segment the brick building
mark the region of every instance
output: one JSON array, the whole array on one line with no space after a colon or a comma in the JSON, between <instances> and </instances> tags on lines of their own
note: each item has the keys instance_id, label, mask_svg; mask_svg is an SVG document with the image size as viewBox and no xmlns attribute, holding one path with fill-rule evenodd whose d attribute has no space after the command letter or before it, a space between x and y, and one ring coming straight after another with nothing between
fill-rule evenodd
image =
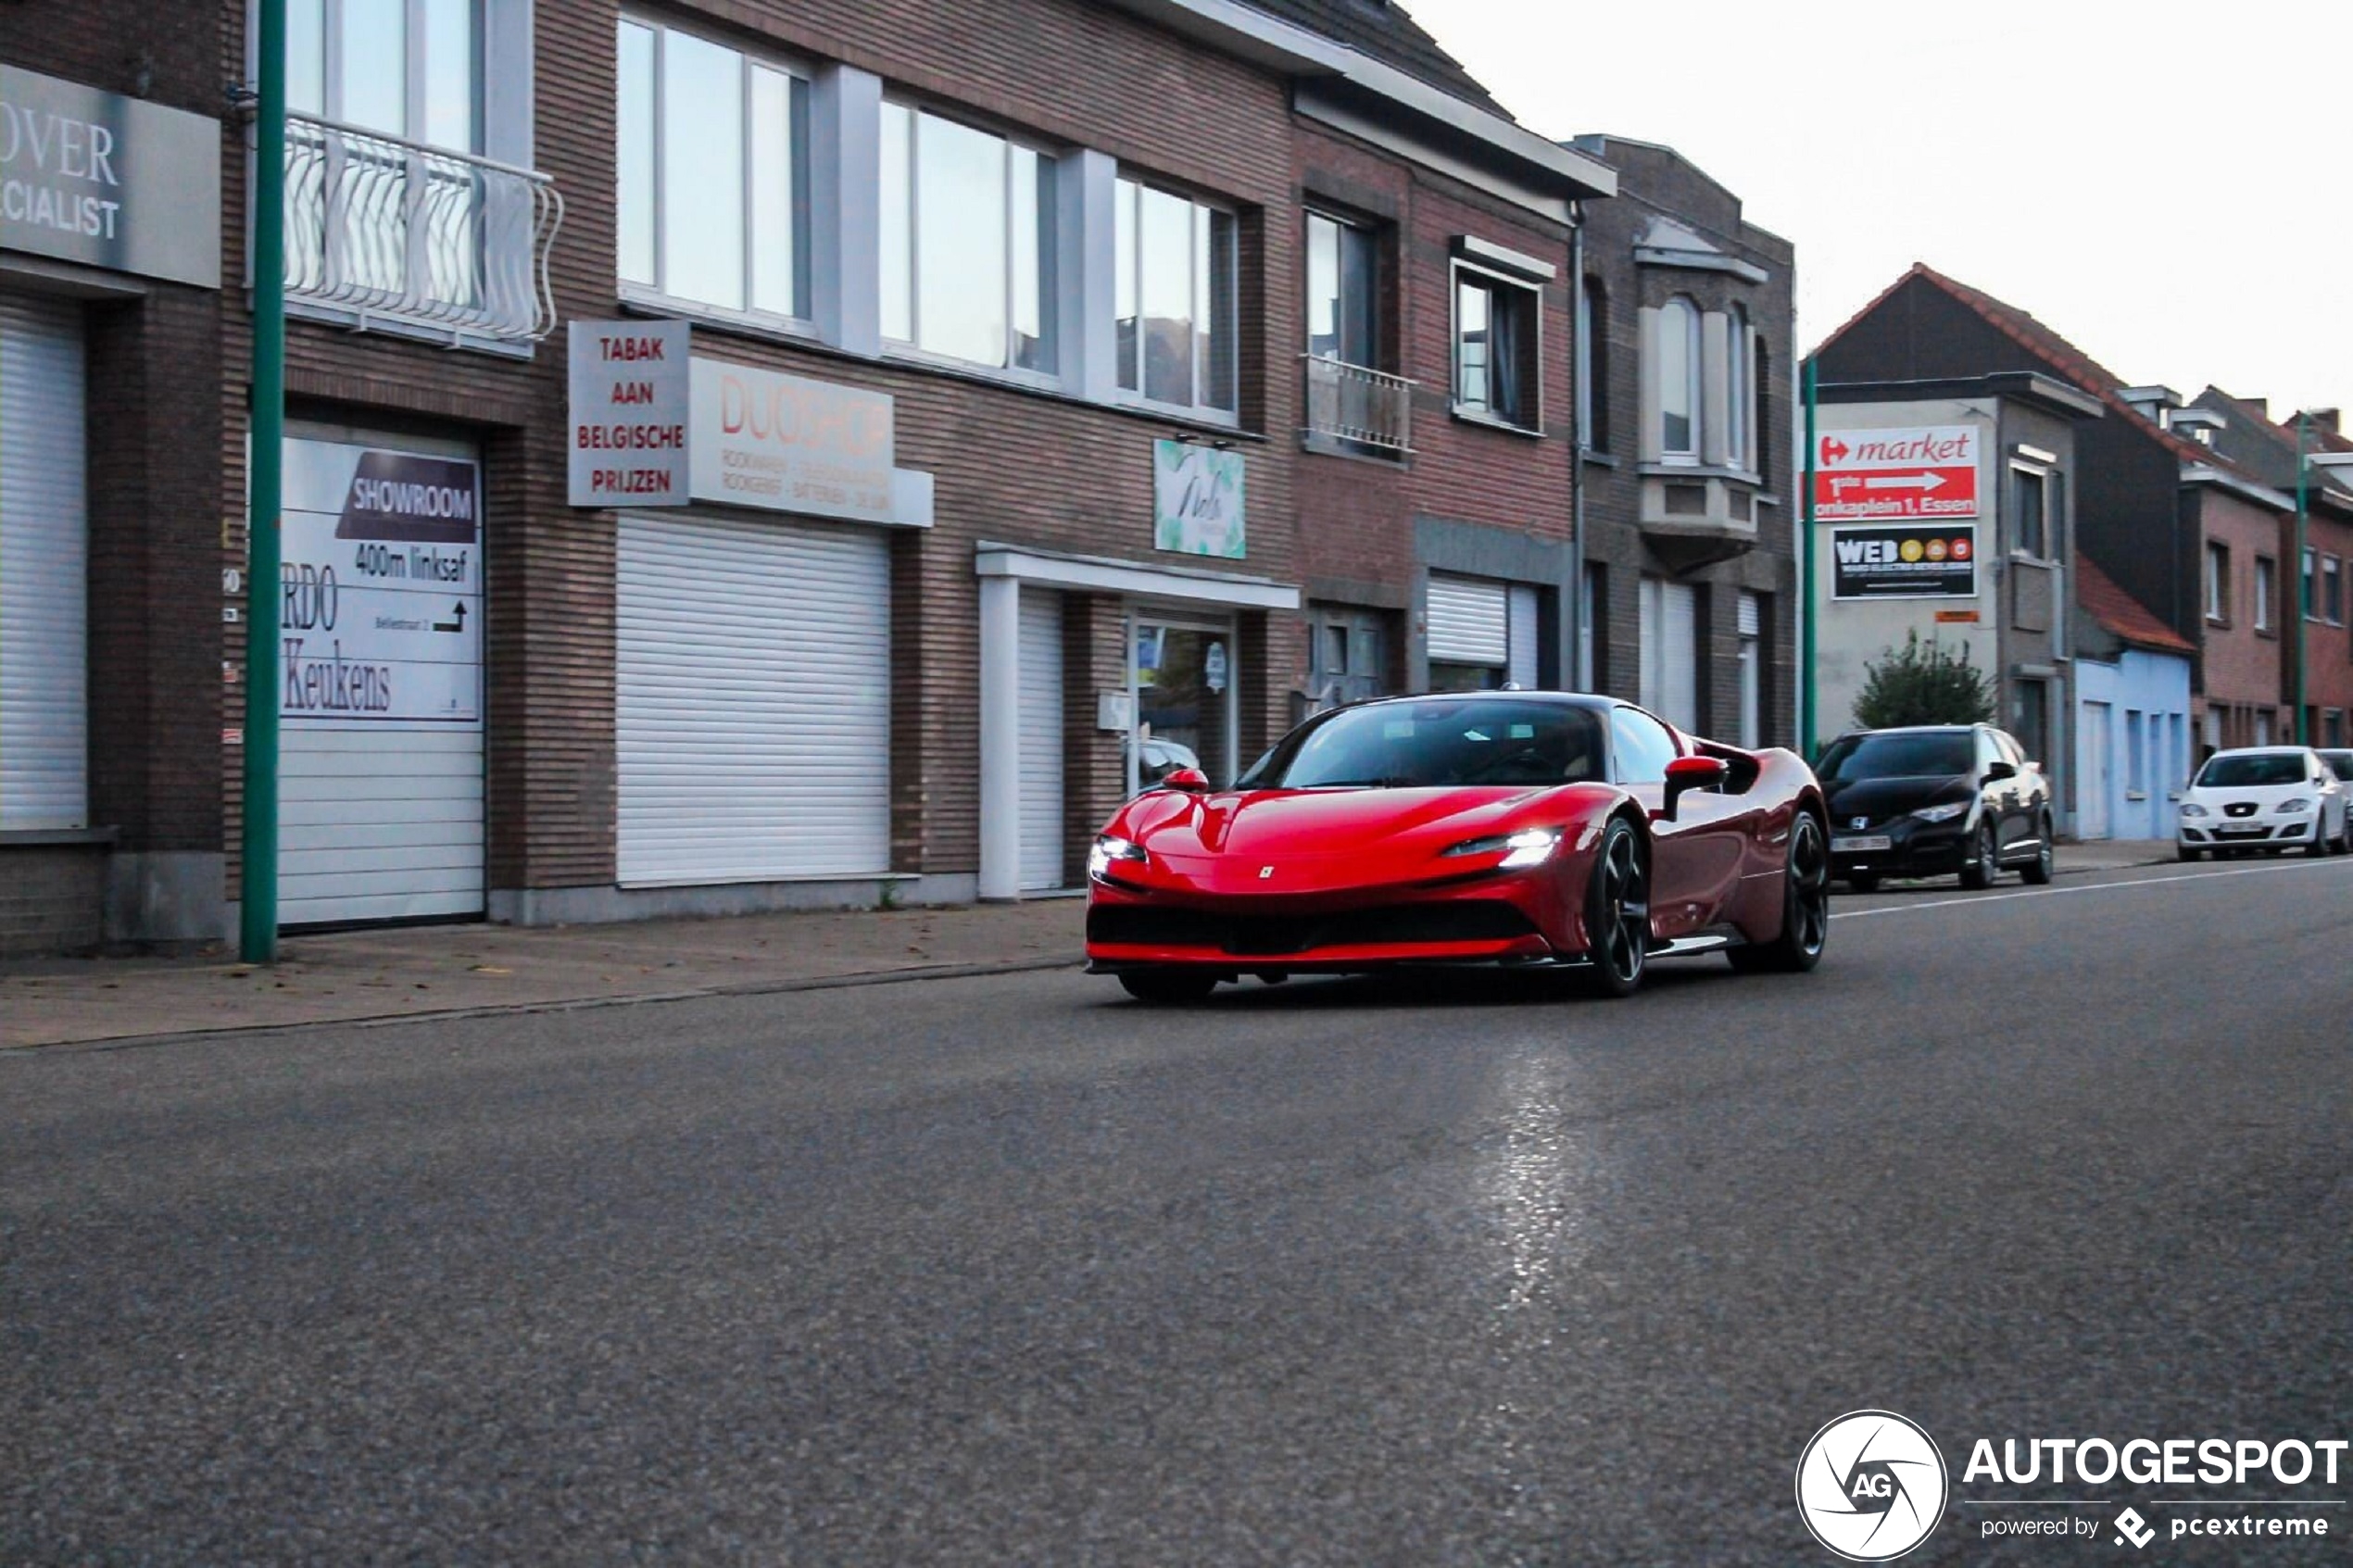
<instances>
[{"instance_id":1,"label":"brick building","mask_svg":"<svg viewBox=\"0 0 2353 1568\"><path fill-rule=\"evenodd\" d=\"M1795 584L1793 475L1793 255L1789 243L1745 220L1739 198L1667 146L1597 134L1575 143L1618 171L1618 197L1589 207L1580 247L1590 395L1583 416L1581 583L1591 608L1579 633L1581 684L1638 700L1686 729L1744 744L1793 744Z\"/></svg>"},{"instance_id":2,"label":"brick building","mask_svg":"<svg viewBox=\"0 0 2353 1568\"><path fill-rule=\"evenodd\" d=\"M1042 892L1076 883L1093 828L1137 782L1189 759L1222 780L1319 703L1408 687L1564 680L1570 667L1573 224L1611 170L1520 129L1401 11L1320 0L977 0L969 6L457 0L397 8L292 0L289 18L288 263L280 902L286 924L470 917L527 922ZM234 927L240 837L249 318L230 281L248 276L245 123L220 86L255 77L245 7L143 8L86 60L88 9L22 0L0 51L10 64L196 111L215 162L194 233L219 235L197 282L34 255L8 230L0 307L12 354L33 309L84 334L50 354L89 378L87 507L44 506L77 546L46 564L86 587L90 651L51 749L88 757L87 802L28 816L14 782L0 798L0 851L28 871L20 947L208 936ZM572 360L584 352L647 365L644 377L607 373L575 438Z\"/></svg>"}]
</instances>

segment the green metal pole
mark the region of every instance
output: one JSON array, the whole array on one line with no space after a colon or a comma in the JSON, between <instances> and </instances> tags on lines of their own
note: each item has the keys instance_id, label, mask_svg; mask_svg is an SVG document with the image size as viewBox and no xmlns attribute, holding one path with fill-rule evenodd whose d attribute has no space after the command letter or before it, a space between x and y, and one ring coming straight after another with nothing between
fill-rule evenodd
<instances>
[{"instance_id":1,"label":"green metal pole","mask_svg":"<svg viewBox=\"0 0 2353 1568\"><path fill-rule=\"evenodd\" d=\"M2309 414L2300 411L2296 418L2297 449L2296 500L2296 531L2294 558L2298 577L2296 608L2294 700L2295 706L2295 741L2299 746L2310 744L2306 707L2307 618L2311 608L2308 601L2314 589L2313 574L2308 574L2306 568Z\"/></svg>"},{"instance_id":2,"label":"green metal pole","mask_svg":"<svg viewBox=\"0 0 2353 1568\"><path fill-rule=\"evenodd\" d=\"M253 308L248 498L248 540L240 927L240 959L255 964L275 960L278 932L279 772L279 659L284 368L284 234L286 0L260 0L258 6L258 110L256 125L251 266Z\"/></svg>"},{"instance_id":3,"label":"green metal pole","mask_svg":"<svg viewBox=\"0 0 2353 1568\"><path fill-rule=\"evenodd\" d=\"M1802 687L1801 753L1810 764L1818 753L1818 717L1816 563L1816 473L1818 458L1817 413L1817 362L1810 357L1804 361L1802 374L1806 452L1802 485L1801 574L1802 637L1800 655Z\"/></svg>"}]
</instances>

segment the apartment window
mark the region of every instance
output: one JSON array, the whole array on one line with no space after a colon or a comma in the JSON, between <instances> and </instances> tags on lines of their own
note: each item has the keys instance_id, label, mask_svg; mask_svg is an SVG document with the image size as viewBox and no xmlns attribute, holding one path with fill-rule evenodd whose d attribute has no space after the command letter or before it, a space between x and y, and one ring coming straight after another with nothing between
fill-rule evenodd
<instances>
[{"instance_id":1,"label":"apartment window","mask_svg":"<svg viewBox=\"0 0 2353 1568\"><path fill-rule=\"evenodd\" d=\"M1727 345L1727 396L1726 462L1733 468L1748 467L1750 403L1752 390L1747 312L1736 304L1730 314Z\"/></svg>"},{"instance_id":2,"label":"apartment window","mask_svg":"<svg viewBox=\"0 0 2353 1568\"><path fill-rule=\"evenodd\" d=\"M1119 385L1150 402L1228 416L1236 411L1238 351L1236 220L1231 213L1131 180L1120 179L1115 187L1116 346Z\"/></svg>"},{"instance_id":3,"label":"apartment window","mask_svg":"<svg viewBox=\"0 0 2353 1568\"><path fill-rule=\"evenodd\" d=\"M2316 583L2316 551L2308 547L2302 552L2299 598L2301 614L2305 620L2317 620Z\"/></svg>"},{"instance_id":4,"label":"apartment window","mask_svg":"<svg viewBox=\"0 0 2353 1568\"><path fill-rule=\"evenodd\" d=\"M1312 355L1365 368L1379 368L1378 235L1369 229L1311 211L1306 218L1308 352Z\"/></svg>"},{"instance_id":5,"label":"apartment window","mask_svg":"<svg viewBox=\"0 0 2353 1568\"><path fill-rule=\"evenodd\" d=\"M661 295L728 309L794 320L808 315L810 238L806 83L792 72L734 49L666 26L625 19L619 24L617 235L621 280Z\"/></svg>"},{"instance_id":6,"label":"apartment window","mask_svg":"<svg viewBox=\"0 0 2353 1568\"><path fill-rule=\"evenodd\" d=\"M2344 608L2342 590L2342 566L2340 558L2324 554L2321 558L2319 595L2321 619L2332 625L2341 625L2344 621Z\"/></svg>"},{"instance_id":7,"label":"apartment window","mask_svg":"<svg viewBox=\"0 0 2353 1568\"><path fill-rule=\"evenodd\" d=\"M2144 795L2146 790L2146 740L2145 736L2145 716L2140 710L2127 709L2125 721L2127 746L2127 791L2134 795Z\"/></svg>"},{"instance_id":8,"label":"apartment window","mask_svg":"<svg viewBox=\"0 0 2353 1568\"><path fill-rule=\"evenodd\" d=\"M1486 273L1458 267L1454 279L1454 405L1457 411L1532 429L1538 425L1539 328L1540 299L1536 291Z\"/></svg>"},{"instance_id":9,"label":"apartment window","mask_svg":"<svg viewBox=\"0 0 2353 1568\"><path fill-rule=\"evenodd\" d=\"M1579 423L1581 442L1587 449L1606 453L1610 445L1608 420L1609 400L1607 345L1604 333L1608 318L1606 288L1599 276L1586 276L1579 297L1577 328Z\"/></svg>"},{"instance_id":10,"label":"apartment window","mask_svg":"<svg viewBox=\"0 0 2353 1568\"><path fill-rule=\"evenodd\" d=\"M2205 616L2209 622L2223 622L2227 621L2230 596L2228 546L2221 543L2210 541L2206 545Z\"/></svg>"},{"instance_id":11,"label":"apartment window","mask_svg":"<svg viewBox=\"0 0 2353 1568\"><path fill-rule=\"evenodd\" d=\"M2049 558L2055 552L2051 549L2047 523L2047 475L2040 470L2015 468L2011 470L2013 511L2012 547L2020 553L2039 558Z\"/></svg>"},{"instance_id":12,"label":"apartment window","mask_svg":"<svg viewBox=\"0 0 2353 1568\"><path fill-rule=\"evenodd\" d=\"M906 104L887 101L882 113L880 214L881 327L885 339L987 368L1054 372L1055 231L1054 159L1035 148Z\"/></svg>"},{"instance_id":13,"label":"apartment window","mask_svg":"<svg viewBox=\"0 0 2353 1568\"><path fill-rule=\"evenodd\" d=\"M1752 340L1755 455L1753 468L1761 483L1770 483L1772 476L1769 406L1771 383L1769 353L1760 333Z\"/></svg>"},{"instance_id":14,"label":"apartment window","mask_svg":"<svg viewBox=\"0 0 2353 1568\"><path fill-rule=\"evenodd\" d=\"M1703 380L1699 310L1687 297L1671 299L1660 313L1658 324L1659 357L1658 372L1662 422L1662 453L1667 458L1697 461L1702 437L1700 411Z\"/></svg>"},{"instance_id":15,"label":"apartment window","mask_svg":"<svg viewBox=\"0 0 2353 1568\"><path fill-rule=\"evenodd\" d=\"M290 0L287 9L287 98L289 109L351 126L460 152L482 152L482 28L478 0Z\"/></svg>"},{"instance_id":16,"label":"apartment window","mask_svg":"<svg viewBox=\"0 0 2353 1568\"><path fill-rule=\"evenodd\" d=\"M2273 626L2272 608L2276 586L2276 566L2271 558L2258 556L2255 564L2254 589L2254 625L2258 631L2270 631Z\"/></svg>"}]
</instances>

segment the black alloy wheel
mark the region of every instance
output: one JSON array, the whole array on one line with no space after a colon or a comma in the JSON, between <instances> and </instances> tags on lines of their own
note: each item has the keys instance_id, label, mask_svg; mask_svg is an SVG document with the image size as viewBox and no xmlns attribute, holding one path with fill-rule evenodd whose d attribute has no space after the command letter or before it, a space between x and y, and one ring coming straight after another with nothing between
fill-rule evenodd
<instances>
[{"instance_id":1,"label":"black alloy wheel","mask_svg":"<svg viewBox=\"0 0 2353 1568\"><path fill-rule=\"evenodd\" d=\"M1652 937L1646 859L1639 833L1623 818L1612 818L1605 827L1593 864L1588 889L1586 923L1593 987L1603 996L1618 998L1633 994L1644 976Z\"/></svg>"},{"instance_id":2,"label":"black alloy wheel","mask_svg":"<svg viewBox=\"0 0 2353 1568\"><path fill-rule=\"evenodd\" d=\"M1816 968L1826 946L1830 921L1830 873L1824 834L1813 815L1801 810L1793 824L1788 864L1785 872L1783 921L1780 934L1771 942L1734 947L1727 954L1734 969L1743 972L1805 972Z\"/></svg>"},{"instance_id":3,"label":"black alloy wheel","mask_svg":"<svg viewBox=\"0 0 2353 1568\"><path fill-rule=\"evenodd\" d=\"M1205 1000L1214 989L1219 980L1215 974L1182 969L1124 971L1117 976L1124 989L1138 1001L1150 1005L1185 1005Z\"/></svg>"},{"instance_id":4,"label":"black alloy wheel","mask_svg":"<svg viewBox=\"0 0 2353 1568\"><path fill-rule=\"evenodd\" d=\"M1967 889L1979 890L1991 886L1999 873L1998 842L1993 819L1989 815L1980 822L1969 859L1964 862L1959 873L1960 884Z\"/></svg>"},{"instance_id":5,"label":"black alloy wheel","mask_svg":"<svg viewBox=\"0 0 2353 1568\"><path fill-rule=\"evenodd\" d=\"M2038 823L2039 846L2035 859L2021 869L2021 880L2029 885L2045 885L2050 883L2055 873L2055 847L2052 822L2046 815Z\"/></svg>"},{"instance_id":6,"label":"black alloy wheel","mask_svg":"<svg viewBox=\"0 0 2353 1568\"><path fill-rule=\"evenodd\" d=\"M2196 862L2203 859L2206 852L2184 843L2177 843L2177 856L2180 860L2185 862Z\"/></svg>"}]
</instances>

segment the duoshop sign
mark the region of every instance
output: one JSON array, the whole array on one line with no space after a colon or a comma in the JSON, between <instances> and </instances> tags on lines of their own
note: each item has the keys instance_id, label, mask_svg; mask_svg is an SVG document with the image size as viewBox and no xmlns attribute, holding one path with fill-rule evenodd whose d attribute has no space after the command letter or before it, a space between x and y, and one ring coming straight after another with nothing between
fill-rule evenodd
<instances>
[{"instance_id":1,"label":"duoshop sign","mask_svg":"<svg viewBox=\"0 0 2353 1568\"><path fill-rule=\"evenodd\" d=\"M887 395L698 357L691 360L691 412L689 420L689 484L694 500L875 523L893 522L894 400Z\"/></svg>"}]
</instances>

